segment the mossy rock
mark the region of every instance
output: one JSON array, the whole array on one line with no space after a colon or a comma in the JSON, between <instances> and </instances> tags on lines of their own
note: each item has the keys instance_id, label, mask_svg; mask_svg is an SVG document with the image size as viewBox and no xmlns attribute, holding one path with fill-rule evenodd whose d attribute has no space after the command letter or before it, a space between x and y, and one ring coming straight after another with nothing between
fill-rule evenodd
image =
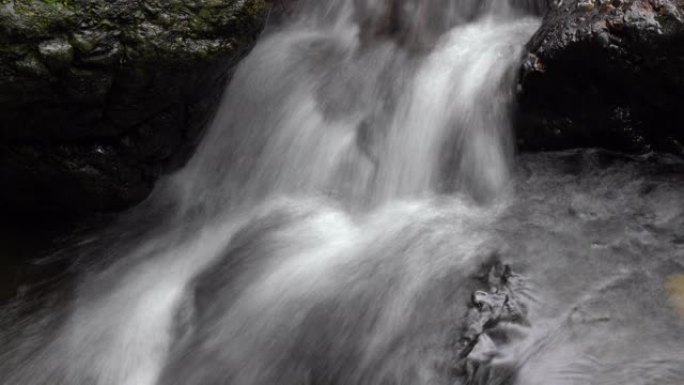
<instances>
[{"instance_id":1,"label":"mossy rock","mask_svg":"<svg viewBox=\"0 0 684 385\"><path fill-rule=\"evenodd\" d=\"M262 29L271 5L267 0L0 0L0 178L5 186L0 192L0 206L17 210L55 210L81 213L122 209L134 205L146 197L161 174L183 164L212 116L234 65L248 52Z\"/></svg>"}]
</instances>

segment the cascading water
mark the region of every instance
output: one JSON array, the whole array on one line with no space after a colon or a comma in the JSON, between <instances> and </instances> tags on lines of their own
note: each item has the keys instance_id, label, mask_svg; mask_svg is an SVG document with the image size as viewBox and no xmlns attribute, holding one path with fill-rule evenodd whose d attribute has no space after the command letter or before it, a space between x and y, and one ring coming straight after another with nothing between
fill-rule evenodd
<instances>
[{"instance_id":1,"label":"cascading water","mask_svg":"<svg viewBox=\"0 0 684 385\"><path fill-rule=\"evenodd\" d=\"M77 288L65 299L56 299L45 311L14 317L2 334L0 380L2 384L126 385L311 384L684 384L684 335L676 301L684 259L684 181L670 176L683 165L668 159L633 162L593 152L527 156L513 169L509 122L516 65L523 45L538 26L538 20L525 14L536 5L496 0L485 1L411 0L312 1L299 3L297 17L282 26L272 27L238 69L207 138L190 164L160 187L153 197L85 251L95 263L79 262ZM497 261L508 262L523 283L515 295L526 315L494 324L482 311L505 295L508 310L513 304L512 274L499 277L506 288L489 287L476 277L500 266ZM140 222L161 212L161 222L142 231ZM489 320L469 339L473 316ZM28 305L19 300L10 307L21 309ZM133 228L144 235L125 237Z\"/></svg>"}]
</instances>

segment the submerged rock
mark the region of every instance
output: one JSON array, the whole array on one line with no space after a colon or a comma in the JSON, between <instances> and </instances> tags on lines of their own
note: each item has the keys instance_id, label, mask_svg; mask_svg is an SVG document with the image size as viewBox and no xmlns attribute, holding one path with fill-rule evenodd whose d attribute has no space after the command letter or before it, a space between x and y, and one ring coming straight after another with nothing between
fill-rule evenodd
<instances>
[{"instance_id":1,"label":"submerged rock","mask_svg":"<svg viewBox=\"0 0 684 385\"><path fill-rule=\"evenodd\" d=\"M131 0L64 0L58 1L0 0L0 179L4 185L0 192L0 206L22 212L27 209L71 211L116 210L129 207L147 197L159 175L185 162L211 118L232 68L251 46L262 27L270 6L268 0L191 1Z\"/></svg>"},{"instance_id":2,"label":"submerged rock","mask_svg":"<svg viewBox=\"0 0 684 385\"><path fill-rule=\"evenodd\" d=\"M684 30L684 2L680 0L562 0L552 4L542 26L529 43L529 53L523 62L520 84L520 113L516 123L518 143L521 150L552 150L589 146L636 153L660 151L684 155Z\"/></svg>"}]
</instances>

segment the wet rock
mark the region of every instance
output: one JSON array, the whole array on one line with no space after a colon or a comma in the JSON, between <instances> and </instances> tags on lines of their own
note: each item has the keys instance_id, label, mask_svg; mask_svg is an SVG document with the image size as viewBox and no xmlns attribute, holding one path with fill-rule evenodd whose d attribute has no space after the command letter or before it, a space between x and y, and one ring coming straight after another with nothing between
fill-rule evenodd
<instances>
[{"instance_id":1,"label":"wet rock","mask_svg":"<svg viewBox=\"0 0 684 385\"><path fill-rule=\"evenodd\" d=\"M38 45L38 50L43 59L48 66L49 67L54 70L58 70L66 67L70 65L73 59L73 48L69 43L69 42L63 39L55 39L51 40L45 41Z\"/></svg>"},{"instance_id":2,"label":"wet rock","mask_svg":"<svg viewBox=\"0 0 684 385\"><path fill-rule=\"evenodd\" d=\"M684 103L684 3L679 0L566 0L554 2L544 19L542 26L528 44L529 53L522 63L519 91L519 114L516 124L518 146L522 151L556 150L577 147L599 147L633 153L660 151L684 155L684 111L681 107Z\"/></svg>"},{"instance_id":3,"label":"wet rock","mask_svg":"<svg viewBox=\"0 0 684 385\"><path fill-rule=\"evenodd\" d=\"M45 64L32 55L23 58L14 63L14 69L19 73L26 76L34 78L39 78L49 76L49 71Z\"/></svg>"},{"instance_id":4,"label":"wet rock","mask_svg":"<svg viewBox=\"0 0 684 385\"><path fill-rule=\"evenodd\" d=\"M67 97L77 103L85 105L89 104L102 105L106 103L106 98L112 86L113 80L113 76L105 72L93 71L74 68L70 68L63 78L61 82L63 86Z\"/></svg>"},{"instance_id":5,"label":"wet rock","mask_svg":"<svg viewBox=\"0 0 684 385\"><path fill-rule=\"evenodd\" d=\"M0 208L17 212L55 210L66 213L118 210L134 205L148 195L159 175L180 166L188 159L214 112L232 68L251 46L262 28L270 6L269 0L192 1L168 0L133 1L77 0L47 2L26 0L0 1L0 127L0 174L3 184L0 194Z\"/></svg>"},{"instance_id":6,"label":"wet rock","mask_svg":"<svg viewBox=\"0 0 684 385\"><path fill-rule=\"evenodd\" d=\"M507 324L527 325L527 309L522 299L527 290L525 280L512 272L509 266L496 261L485 273L481 278L487 290L478 290L473 293L471 299L471 305L467 312L462 329L461 337L457 355L456 371L465 379L466 383L480 383L475 379L493 370L502 370L504 369L489 366L493 359L499 355L500 348L490 334L497 333L497 328L502 324Z\"/></svg>"}]
</instances>

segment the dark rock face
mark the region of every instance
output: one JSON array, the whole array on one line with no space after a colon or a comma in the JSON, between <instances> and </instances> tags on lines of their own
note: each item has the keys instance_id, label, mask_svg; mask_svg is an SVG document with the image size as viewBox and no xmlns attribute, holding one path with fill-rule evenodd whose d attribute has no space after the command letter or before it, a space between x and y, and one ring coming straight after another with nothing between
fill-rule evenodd
<instances>
[{"instance_id":1,"label":"dark rock face","mask_svg":"<svg viewBox=\"0 0 684 385\"><path fill-rule=\"evenodd\" d=\"M634 153L661 151L684 155L684 0L563 0L551 5L541 28L532 39L521 71L520 112L516 123L519 149L524 150L553 150L576 147L593 146Z\"/></svg>"},{"instance_id":2,"label":"dark rock face","mask_svg":"<svg viewBox=\"0 0 684 385\"><path fill-rule=\"evenodd\" d=\"M212 116L233 66L248 50L261 30L270 6L268 0L108 0L0 0L0 182L0 205L3 209L81 211L119 210L131 206L147 197L160 174L178 167L186 161Z\"/></svg>"}]
</instances>

